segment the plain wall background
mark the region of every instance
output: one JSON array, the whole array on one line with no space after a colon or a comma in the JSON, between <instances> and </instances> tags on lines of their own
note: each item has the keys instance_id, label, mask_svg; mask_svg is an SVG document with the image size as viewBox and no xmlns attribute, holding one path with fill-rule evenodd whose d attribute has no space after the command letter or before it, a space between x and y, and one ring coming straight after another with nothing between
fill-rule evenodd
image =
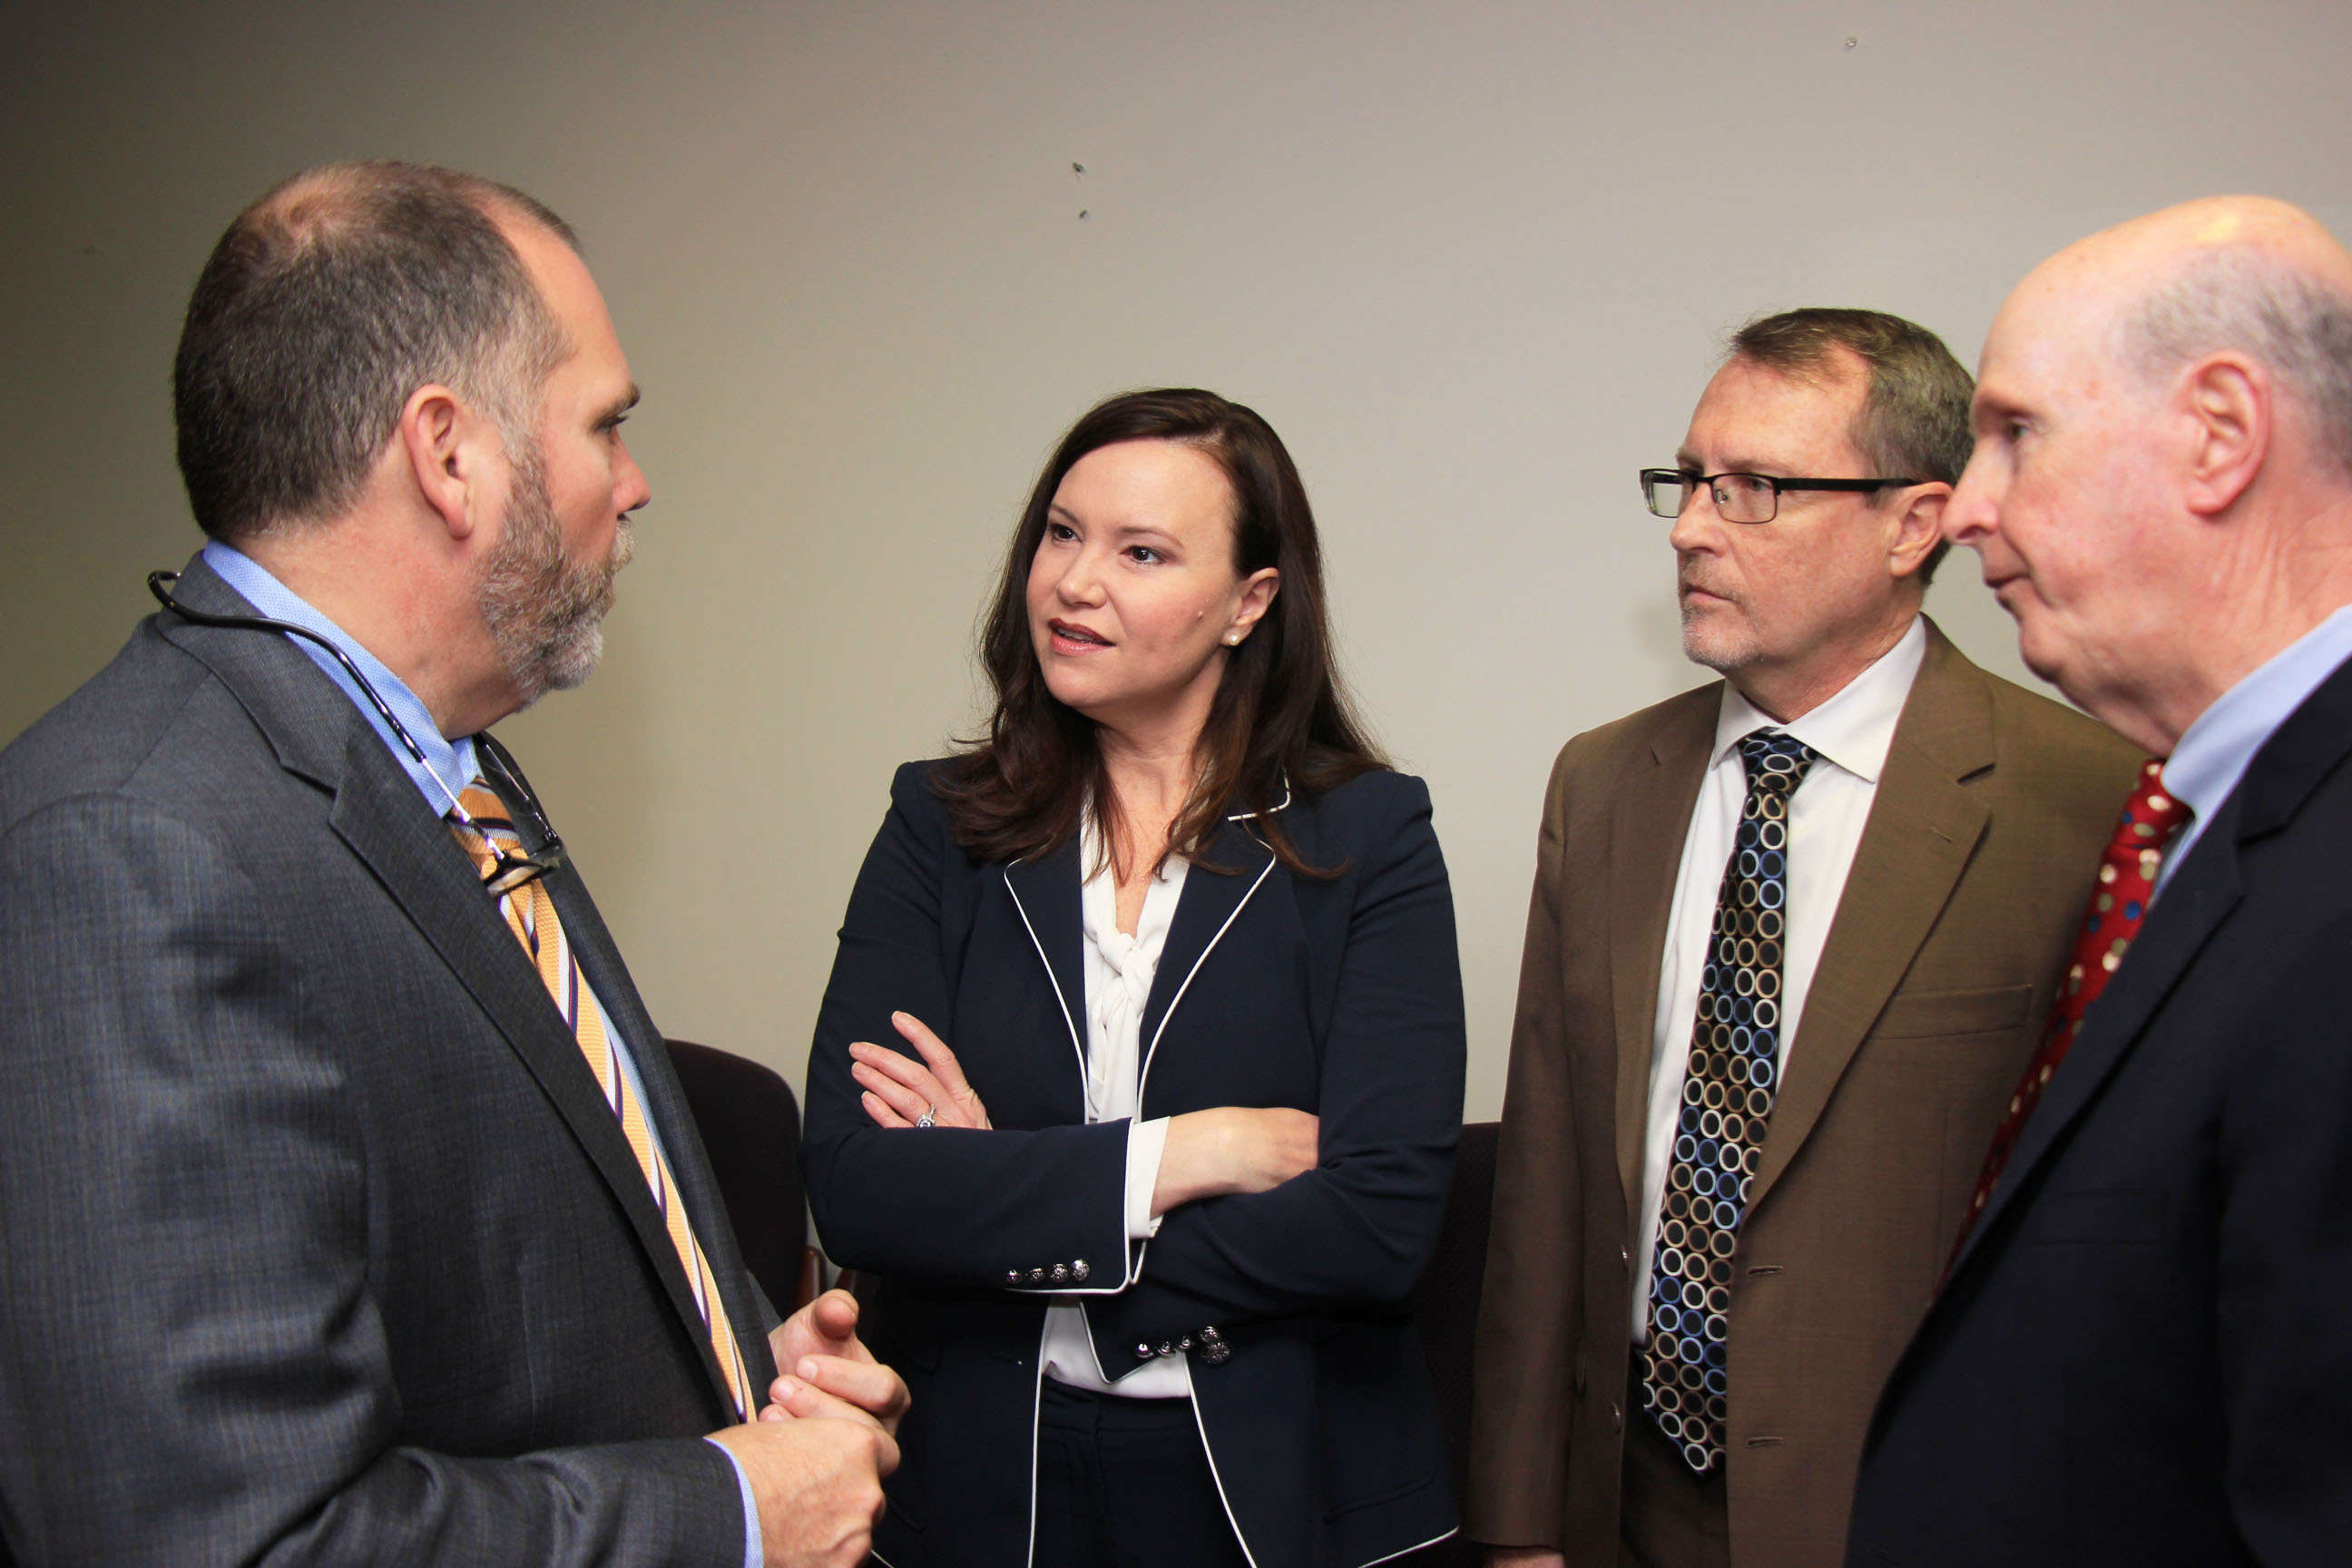
<instances>
[{"instance_id":1,"label":"plain wall background","mask_svg":"<svg viewBox=\"0 0 2352 1568\"><path fill-rule=\"evenodd\" d=\"M1640 507L1633 470L1670 459L1725 331L1755 311L1813 303L1878 306L1929 324L1970 364L2003 292L2040 257L2088 231L2180 198L2238 189L2284 195L2352 235L2352 9L2339 0L1945 1L1349 4L0 4L0 277L1 738L12 736L105 661L148 605L141 579L195 547L172 459L167 369L187 288L232 214L286 173L330 158L389 155L462 166L522 185L578 226L647 397L628 434L656 489L595 681L500 726L540 786L666 1029L765 1059L798 1081L842 907L898 760L938 752L973 719L972 629L1018 504L1057 435L1099 395L1146 384L1206 384L1259 408L1291 445L1323 524L1348 671L1381 737L1433 787L1457 901L1472 1042L1469 1114L1497 1112L1540 791L1565 738L1701 679L1679 657L1665 527ZM1929 607L1972 658L2021 679L2010 625L1956 552Z\"/></svg>"}]
</instances>

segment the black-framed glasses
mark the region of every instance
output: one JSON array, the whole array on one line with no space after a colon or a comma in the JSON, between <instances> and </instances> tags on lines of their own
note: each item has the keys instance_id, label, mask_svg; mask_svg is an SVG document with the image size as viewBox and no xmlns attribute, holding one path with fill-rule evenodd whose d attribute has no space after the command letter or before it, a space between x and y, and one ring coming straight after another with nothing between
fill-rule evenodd
<instances>
[{"instance_id":1,"label":"black-framed glasses","mask_svg":"<svg viewBox=\"0 0 2352 1568\"><path fill-rule=\"evenodd\" d=\"M1716 511L1727 522L1759 525L1775 520L1780 494L1790 490L1864 492L1926 482L1907 478L1858 479L1782 478L1746 473L1701 474L1681 469L1646 468L1640 470L1640 482L1649 510L1660 518L1678 519L1689 505L1699 486L1709 488Z\"/></svg>"}]
</instances>

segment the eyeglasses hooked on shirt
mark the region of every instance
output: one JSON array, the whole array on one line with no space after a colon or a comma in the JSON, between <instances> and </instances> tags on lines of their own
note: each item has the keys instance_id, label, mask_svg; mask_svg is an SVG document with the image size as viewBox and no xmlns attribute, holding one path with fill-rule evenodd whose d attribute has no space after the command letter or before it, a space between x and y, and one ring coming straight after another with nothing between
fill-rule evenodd
<instances>
[{"instance_id":1,"label":"eyeglasses hooked on shirt","mask_svg":"<svg viewBox=\"0 0 2352 1568\"><path fill-rule=\"evenodd\" d=\"M492 898L500 898L563 865L567 853L539 801L504 746L485 731L470 738L473 756L483 784L509 802L538 844L534 848L511 821L500 821L520 843L484 835L489 857L480 880ZM193 624L216 628L262 631L298 638L325 652L354 686L378 719L448 803L444 814L462 827L472 829L477 822L461 803L459 788L453 788L432 765L423 747L346 651L332 638L313 628L272 616L221 614L198 610L174 597L178 573L156 570L146 577L151 595L166 609Z\"/></svg>"}]
</instances>

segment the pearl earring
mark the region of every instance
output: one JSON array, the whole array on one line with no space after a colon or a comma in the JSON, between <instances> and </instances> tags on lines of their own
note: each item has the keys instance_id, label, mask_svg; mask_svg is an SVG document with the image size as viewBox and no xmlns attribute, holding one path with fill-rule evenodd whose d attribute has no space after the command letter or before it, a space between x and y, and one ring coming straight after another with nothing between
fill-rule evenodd
<instances>
[{"instance_id":1,"label":"pearl earring","mask_svg":"<svg viewBox=\"0 0 2352 1568\"><path fill-rule=\"evenodd\" d=\"M1240 633L1228 633L1224 640L1228 647L1237 647L1241 639Z\"/></svg>"}]
</instances>

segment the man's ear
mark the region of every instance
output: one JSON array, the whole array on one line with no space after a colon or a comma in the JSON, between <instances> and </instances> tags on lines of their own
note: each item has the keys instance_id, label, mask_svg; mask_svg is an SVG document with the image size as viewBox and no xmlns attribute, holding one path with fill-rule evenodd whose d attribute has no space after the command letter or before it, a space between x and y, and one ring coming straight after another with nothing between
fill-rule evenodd
<instances>
[{"instance_id":1,"label":"man's ear","mask_svg":"<svg viewBox=\"0 0 2352 1568\"><path fill-rule=\"evenodd\" d=\"M2209 519L2229 509L2253 482L2265 463L2273 432L2274 392L2268 370L2244 356L2226 350L2205 357L2183 374L2177 388L2190 438L2185 476L2186 501L2190 512Z\"/></svg>"},{"instance_id":2,"label":"man's ear","mask_svg":"<svg viewBox=\"0 0 2352 1568\"><path fill-rule=\"evenodd\" d=\"M474 530L489 455L483 443L488 423L476 416L461 397L444 384L429 384L415 390L404 405L398 424L398 437L412 479L425 505L442 519L453 540L465 540Z\"/></svg>"},{"instance_id":3,"label":"man's ear","mask_svg":"<svg viewBox=\"0 0 2352 1568\"><path fill-rule=\"evenodd\" d=\"M1890 575L1899 579L1916 576L1940 542L1942 516L1955 487L1948 483L1937 481L1906 488L1895 504L1902 509L1896 516L1887 559Z\"/></svg>"}]
</instances>

